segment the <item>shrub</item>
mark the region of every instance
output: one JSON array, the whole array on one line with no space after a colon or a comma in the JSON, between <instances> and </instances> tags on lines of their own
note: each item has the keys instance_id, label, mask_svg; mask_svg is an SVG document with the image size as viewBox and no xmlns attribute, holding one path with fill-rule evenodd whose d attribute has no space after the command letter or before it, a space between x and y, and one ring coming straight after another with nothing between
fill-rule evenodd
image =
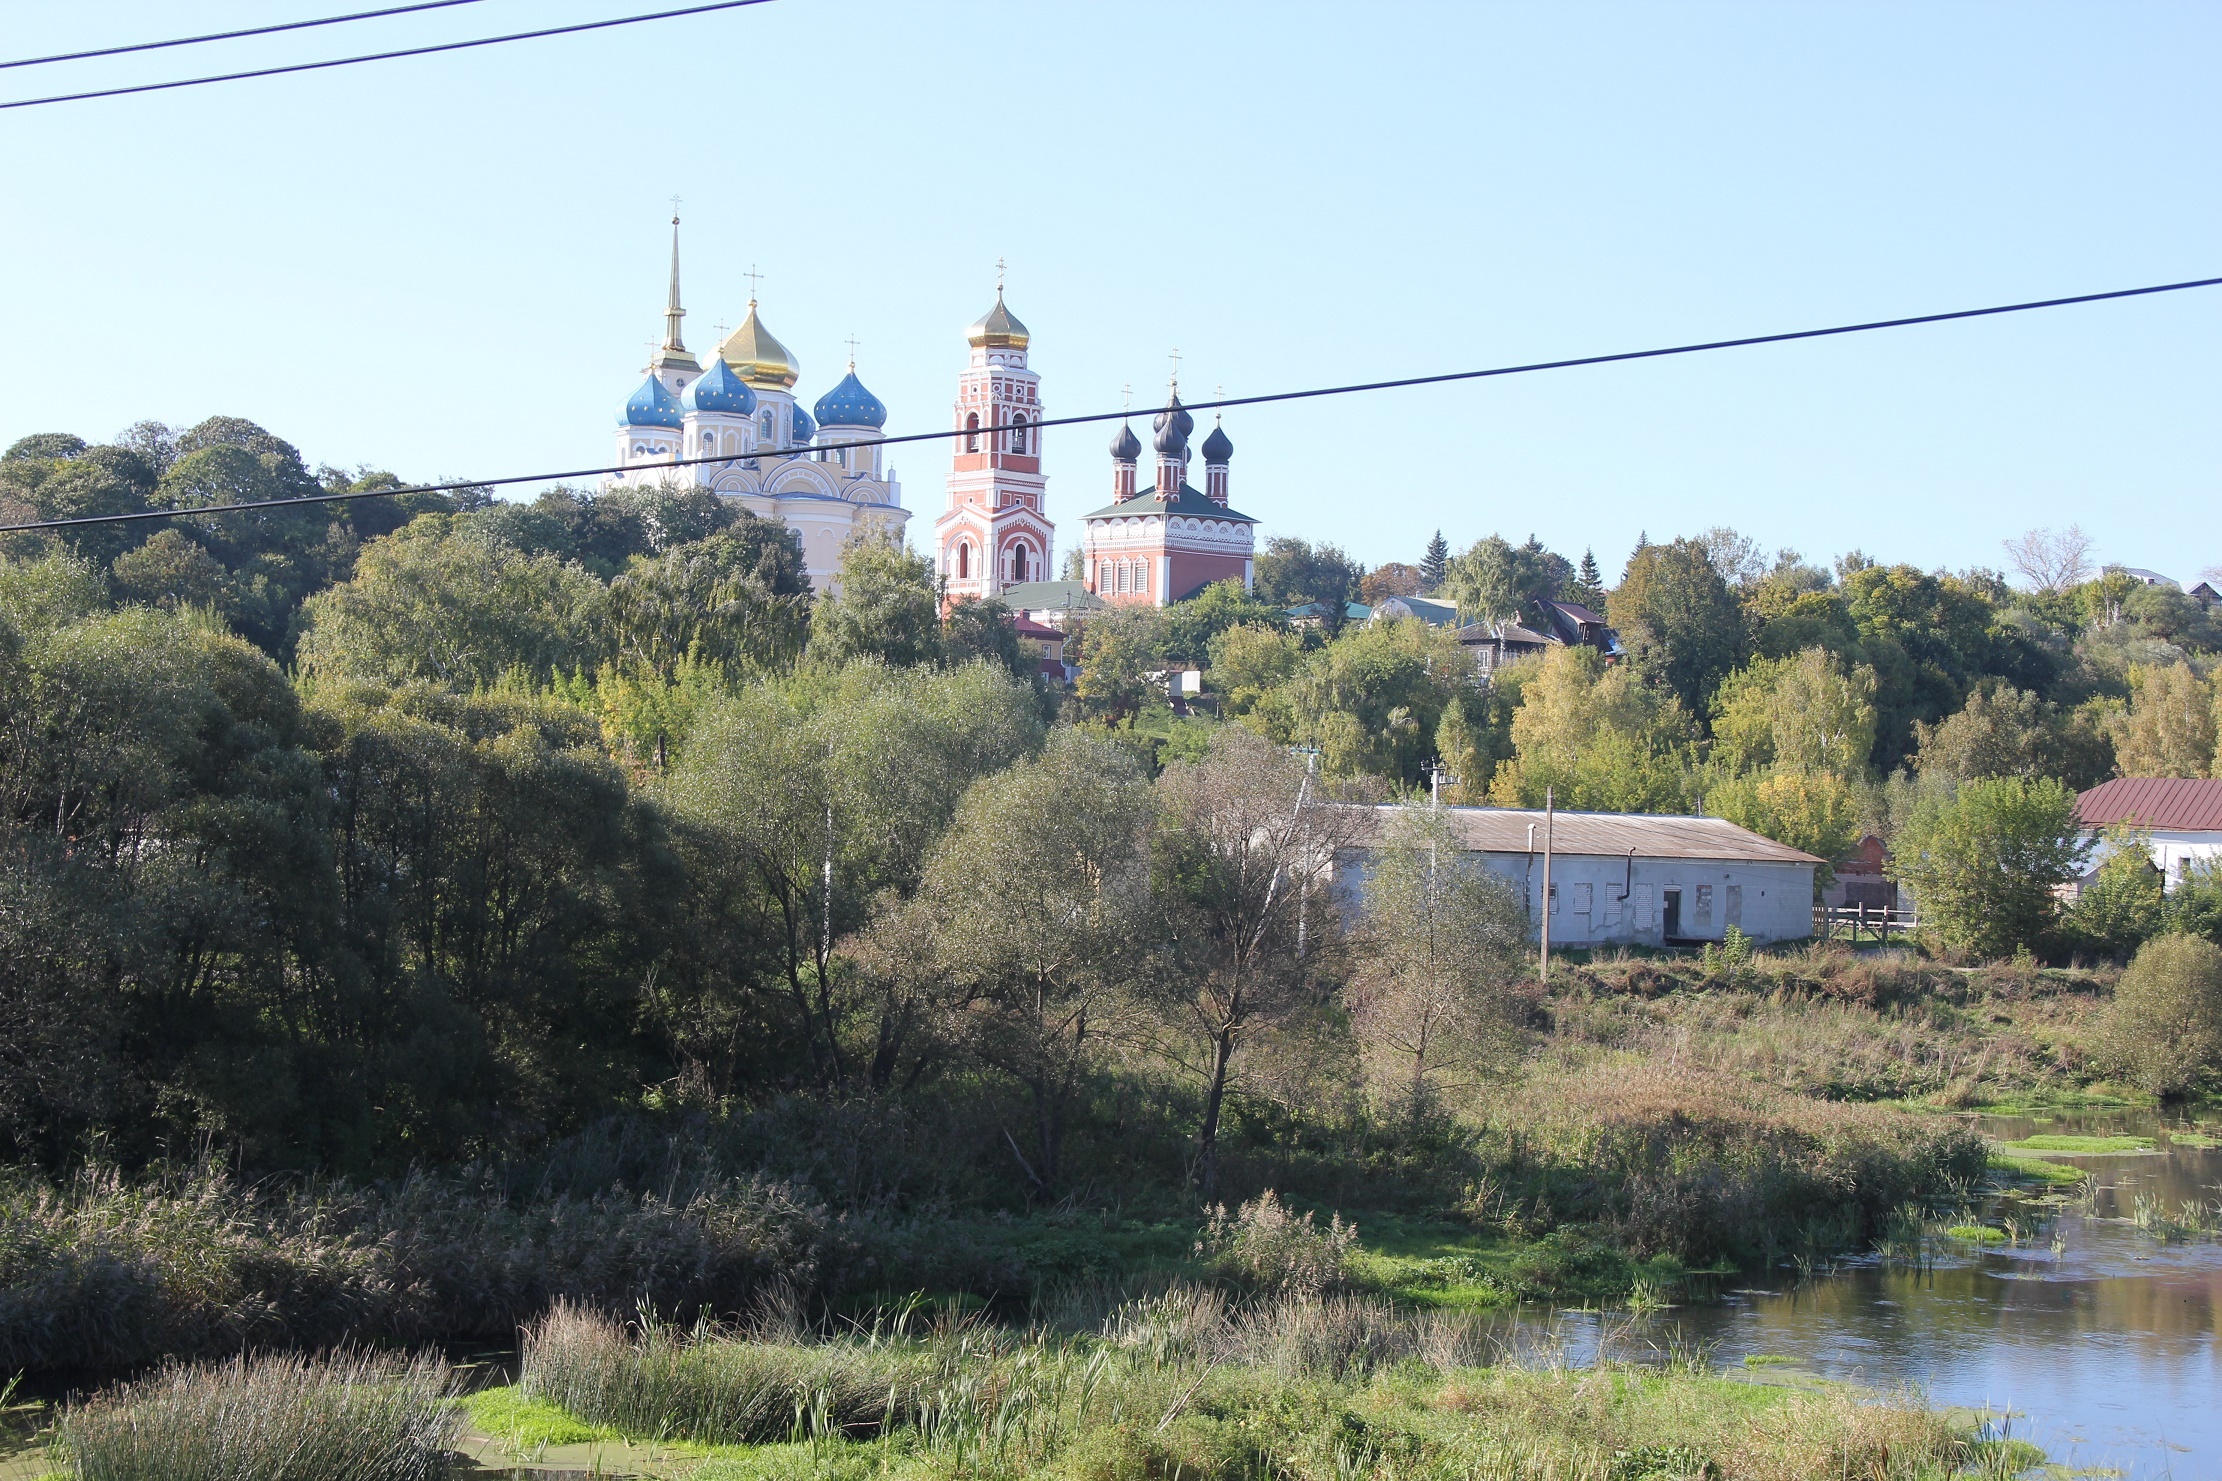
<instances>
[{"instance_id":1,"label":"shrub","mask_svg":"<svg viewBox=\"0 0 2222 1481\"><path fill-rule=\"evenodd\" d=\"M2222 1060L2222 946L2178 931L2146 943L2123 974L2100 1030L2100 1055L2114 1071L2139 1088L2164 1097L2183 1095Z\"/></svg>"},{"instance_id":2,"label":"shrub","mask_svg":"<svg viewBox=\"0 0 2222 1481\"><path fill-rule=\"evenodd\" d=\"M1349 1284L1348 1263L1358 1248L1357 1226L1344 1224L1337 1212L1325 1228L1317 1227L1310 1211L1298 1217L1269 1189L1230 1216L1223 1204L1212 1209L1196 1246L1196 1253L1218 1272L1265 1291L1312 1297L1340 1290Z\"/></svg>"},{"instance_id":3,"label":"shrub","mask_svg":"<svg viewBox=\"0 0 2222 1481\"><path fill-rule=\"evenodd\" d=\"M2108 829L2105 835L2110 850L2084 888L2066 922L2071 930L2099 952L2120 959L2163 929L2168 913L2162 874L2151 865L2149 834L2127 829Z\"/></svg>"},{"instance_id":4,"label":"shrub","mask_svg":"<svg viewBox=\"0 0 2222 1481\"><path fill-rule=\"evenodd\" d=\"M2058 911L2052 888L2072 877L2084 854L2075 813L2076 795L2055 779L1998 778L1964 783L1950 799L1925 799L1891 844L1890 873L1915 892L1924 926L1949 947L1983 957L2002 957L2045 936Z\"/></svg>"},{"instance_id":5,"label":"shrub","mask_svg":"<svg viewBox=\"0 0 2222 1481\"><path fill-rule=\"evenodd\" d=\"M430 1357L409 1360L345 1353L331 1357L276 1356L201 1367L171 1367L150 1378L118 1387L64 1413L58 1429L57 1446L70 1463L72 1481L434 1481L449 1474L448 1452L459 1431L460 1417L451 1404L452 1374L445 1363Z\"/></svg>"}]
</instances>

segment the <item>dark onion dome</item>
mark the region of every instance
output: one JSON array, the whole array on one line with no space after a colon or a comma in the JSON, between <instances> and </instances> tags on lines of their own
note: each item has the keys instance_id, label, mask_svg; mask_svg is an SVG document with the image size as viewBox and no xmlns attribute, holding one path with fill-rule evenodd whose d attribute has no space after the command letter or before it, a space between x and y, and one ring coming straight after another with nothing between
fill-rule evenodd
<instances>
[{"instance_id":1,"label":"dark onion dome","mask_svg":"<svg viewBox=\"0 0 2222 1481\"><path fill-rule=\"evenodd\" d=\"M1159 412L1153 420L1153 427L1157 430L1152 443L1159 454L1170 457L1184 457L1187 452L1187 438L1193 427L1193 418L1180 403L1176 393L1170 397L1165 409Z\"/></svg>"},{"instance_id":2,"label":"dark onion dome","mask_svg":"<svg viewBox=\"0 0 2222 1481\"><path fill-rule=\"evenodd\" d=\"M798 404L794 407L792 420L793 440L796 445L809 443L814 438L817 428L813 418Z\"/></svg>"},{"instance_id":3,"label":"dark onion dome","mask_svg":"<svg viewBox=\"0 0 2222 1481\"><path fill-rule=\"evenodd\" d=\"M757 403L755 394L723 358L714 356L707 371L690 386L683 399L685 408L692 411L746 416L754 413Z\"/></svg>"},{"instance_id":4,"label":"dark onion dome","mask_svg":"<svg viewBox=\"0 0 2222 1481\"><path fill-rule=\"evenodd\" d=\"M1114 460L1121 462L1135 462L1141 453L1141 445L1130 425L1123 424L1110 445L1109 451Z\"/></svg>"},{"instance_id":5,"label":"dark onion dome","mask_svg":"<svg viewBox=\"0 0 2222 1481\"><path fill-rule=\"evenodd\" d=\"M1170 394L1167 405L1153 420L1152 427L1161 430L1166 426L1169 417L1178 424L1179 432L1183 441L1193 433L1195 423L1193 417L1180 402L1176 391Z\"/></svg>"},{"instance_id":6,"label":"dark onion dome","mask_svg":"<svg viewBox=\"0 0 2222 1481\"><path fill-rule=\"evenodd\" d=\"M884 426L887 416L885 405L861 384L852 367L842 381L815 402L814 411L816 421L820 427L848 426L878 429Z\"/></svg>"},{"instance_id":7,"label":"dark onion dome","mask_svg":"<svg viewBox=\"0 0 2222 1481\"><path fill-rule=\"evenodd\" d=\"M1000 286L994 306L967 329L967 341L975 347L992 346L1025 349L1029 342L1029 330L1010 313L1004 303Z\"/></svg>"},{"instance_id":8,"label":"dark onion dome","mask_svg":"<svg viewBox=\"0 0 2222 1481\"><path fill-rule=\"evenodd\" d=\"M1232 443L1220 426L1216 426L1201 445L1201 452L1206 465L1225 464L1231 459Z\"/></svg>"},{"instance_id":9,"label":"dark onion dome","mask_svg":"<svg viewBox=\"0 0 2222 1481\"><path fill-rule=\"evenodd\" d=\"M683 424L680 405L656 375L650 375L624 405L620 418L620 425L643 427L678 428Z\"/></svg>"}]
</instances>

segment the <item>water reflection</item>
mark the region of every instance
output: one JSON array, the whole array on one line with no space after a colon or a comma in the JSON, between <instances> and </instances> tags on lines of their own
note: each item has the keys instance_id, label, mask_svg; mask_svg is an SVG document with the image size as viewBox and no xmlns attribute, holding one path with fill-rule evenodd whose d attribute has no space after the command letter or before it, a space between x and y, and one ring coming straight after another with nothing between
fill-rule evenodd
<instances>
[{"instance_id":1,"label":"water reflection","mask_svg":"<svg viewBox=\"0 0 2222 1481\"><path fill-rule=\"evenodd\" d=\"M1716 1304L1692 1304L1648 1320L1633 1335L1659 1344L1671 1335L1712 1348L1716 1362L1732 1367L1748 1354L1787 1357L1801 1370L1887 1388L1911 1383L1940 1406L2013 1411L2012 1432L2044 1446L2056 1463L2117 1469L2131 1477L2222 1478L2222 1365L2217 1361L2215 1312L2222 1299L2222 1242L2203 1234L2163 1241L2130 1223L2140 1195L2173 1213L2187 1201L2213 1205L2222 1188L2222 1151L2170 1141L2169 1131L2191 1131L2185 1119L2125 1112L1977 1118L1982 1133L2006 1142L2042 1134L2151 1136L2159 1147L2146 1155L2062 1156L2094 1173L2091 1189L1991 1199L1974 1211L1987 1224L2014 1223L2024 1238L1990 1248L1952 1240L1934 1241L1920 1266L1864 1258L1792 1288L1730 1291ZM1605 1318L1568 1317L1560 1328L1576 1347L1593 1347Z\"/></svg>"}]
</instances>

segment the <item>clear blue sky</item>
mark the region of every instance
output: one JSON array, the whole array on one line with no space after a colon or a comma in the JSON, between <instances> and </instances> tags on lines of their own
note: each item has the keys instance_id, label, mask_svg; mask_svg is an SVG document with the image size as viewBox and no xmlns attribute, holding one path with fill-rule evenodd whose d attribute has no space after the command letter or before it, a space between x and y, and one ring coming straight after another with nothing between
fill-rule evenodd
<instances>
[{"instance_id":1,"label":"clear blue sky","mask_svg":"<svg viewBox=\"0 0 2222 1481\"><path fill-rule=\"evenodd\" d=\"M987 306L1000 254L1054 414L1158 396L1176 343L1189 390L1229 394L1573 355L2222 274L2222 5L969 4L780 0L759 8L459 54L126 99L0 113L0 442L47 429L105 438L138 418L253 417L322 462L471 477L606 462L611 421L659 328L670 195L684 195L688 343L702 350L745 309L748 265L761 264L765 321L802 359L807 399L837 379L848 335L897 432L945 427L966 324ZM2107 558L2185 578L2222 560L2222 289L2000 320L1233 414L1235 502L1278 532L1336 541L1366 563L1415 558L1438 526L1458 546L1496 530L1619 566L1633 542L1723 524L1819 558L1853 547L1926 566L2003 565L2002 535L2080 520ZM450 11L109 62L0 72L0 98L329 55L659 8L649 0L490 0ZM8 0L0 49L8 57L343 11L351 0ZM1105 495L1107 429L1050 435L1051 515L1066 523ZM918 539L944 505L938 449L896 452Z\"/></svg>"}]
</instances>

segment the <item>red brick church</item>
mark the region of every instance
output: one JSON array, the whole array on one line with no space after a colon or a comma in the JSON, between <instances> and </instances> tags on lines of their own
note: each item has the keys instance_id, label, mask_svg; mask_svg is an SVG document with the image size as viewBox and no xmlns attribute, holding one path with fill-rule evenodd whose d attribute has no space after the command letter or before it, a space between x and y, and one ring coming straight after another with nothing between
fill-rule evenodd
<instances>
[{"instance_id":1,"label":"red brick church","mask_svg":"<svg viewBox=\"0 0 2222 1481\"><path fill-rule=\"evenodd\" d=\"M1050 582L1055 530L1044 509L1040 379L1028 366L1029 330L1008 309L999 283L995 305L966 332L972 355L959 381L947 511L936 521L936 567L950 601L1012 595L1012 588ZM1187 482L1194 417L1180 402L1176 385L1152 424L1157 476L1151 488L1136 489L1141 445L1130 426L1123 425L1111 446L1113 501L1083 516L1083 587L1106 603L1166 605L1224 579L1251 580L1256 520L1229 507L1227 474L1233 443L1218 425L1203 439L1204 489ZM1068 605L1046 600L1019 606Z\"/></svg>"}]
</instances>

